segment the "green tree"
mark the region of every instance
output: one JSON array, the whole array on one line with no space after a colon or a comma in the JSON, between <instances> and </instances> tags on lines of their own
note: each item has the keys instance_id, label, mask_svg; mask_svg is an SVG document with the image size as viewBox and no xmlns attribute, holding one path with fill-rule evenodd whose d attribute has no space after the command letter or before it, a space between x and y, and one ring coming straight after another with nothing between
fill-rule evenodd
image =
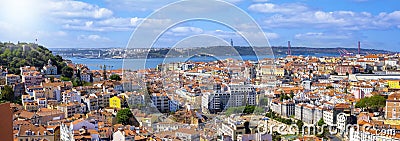
<instances>
[{"instance_id":1,"label":"green tree","mask_svg":"<svg viewBox=\"0 0 400 141\"><path fill-rule=\"evenodd\" d=\"M294 92L292 90L290 93L290 99L293 99L294 97Z\"/></svg>"},{"instance_id":2,"label":"green tree","mask_svg":"<svg viewBox=\"0 0 400 141\"><path fill-rule=\"evenodd\" d=\"M83 86L83 84L81 80L77 78L74 78L72 82L72 83L74 87L79 86Z\"/></svg>"},{"instance_id":3,"label":"green tree","mask_svg":"<svg viewBox=\"0 0 400 141\"><path fill-rule=\"evenodd\" d=\"M260 100L259 105L263 106L267 106L268 102L268 99L265 97L264 97L260 98Z\"/></svg>"},{"instance_id":4,"label":"green tree","mask_svg":"<svg viewBox=\"0 0 400 141\"><path fill-rule=\"evenodd\" d=\"M320 127L317 127L321 129L317 130L318 131L324 130L323 131L323 133L322 134L318 134L317 137L322 138L326 138L325 135L327 135L328 131L328 129L326 128L322 128L322 127L325 123L323 119L322 117L318 122L317 125Z\"/></svg>"},{"instance_id":5,"label":"green tree","mask_svg":"<svg viewBox=\"0 0 400 141\"><path fill-rule=\"evenodd\" d=\"M125 109L121 109L120 112L119 110L116 116L117 120L117 123L120 123L124 125L131 125L133 124L131 119L133 116L132 111L131 113L130 109L124 108Z\"/></svg>"},{"instance_id":6,"label":"green tree","mask_svg":"<svg viewBox=\"0 0 400 141\"><path fill-rule=\"evenodd\" d=\"M118 74L114 74L109 77L111 80L115 80L120 81L121 79L121 78Z\"/></svg>"},{"instance_id":7,"label":"green tree","mask_svg":"<svg viewBox=\"0 0 400 141\"><path fill-rule=\"evenodd\" d=\"M285 95L282 91L282 94L280 96L280 101L287 100L291 98L286 94Z\"/></svg>"},{"instance_id":8,"label":"green tree","mask_svg":"<svg viewBox=\"0 0 400 141\"><path fill-rule=\"evenodd\" d=\"M296 124L298 127L299 133L301 134L303 127L304 124L303 121L299 120L296 122Z\"/></svg>"},{"instance_id":9,"label":"green tree","mask_svg":"<svg viewBox=\"0 0 400 141\"><path fill-rule=\"evenodd\" d=\"M53 76L50 77L50 82L54 82L55 77Z\"/></svg>"},{"instance_id":10,"label":"green tree","mask_svg":"<svg viewBox=\"0 0 400 141\"><path fill-rule=\"evenodd\" d=\"M107 76L106 65L103 65L103 76L104 80L107 80Z\"/></svg>"},{"instance_id":11,"label":"green tree","mask_svg":"<svg viewBox=\"0 0 400 141\"><path fill-rule=\"evenodd\" d=\"M70 66L66 66L62 68L62 75L63 77L72 78L73 74L73 70L74 72L73 68L69 67Z\"/></svg>"},{"instance_id":12,"label":"green tree","mask_svg":"<svg viewBox=\"0 0 400 141\"><path fill-rule=\"evenodd\" d=\"M326 89L333 89L335 87L331 86L327 86Z\"/></svg>"},{"instance_id":13,"label":"green tree","mask_svg":"<svg viewBox=\"0 0 400 141\"><path fill-rule=\"evenodd\" d=\"M255 108L255 106L251 105L247 105L244 109L243 113L248 114L250 114L254 112Z\"/></svg>"},{"instance_id":14,"label":"green tree","mask_svg":"<svg viewBox=\"0 0 400 141\"><path fill-rule=\"evenodd\" d=\"M71 81L71 79L67 77L61 77L60 79L63 81Z\"/></svg>"},{"instance_id":15,"label":"green tree","mask_svg":"<svg viewBox=\"0 0 400 141\"><path fill-rule=\"evenodd\" d=\"M265 112L265 110L261 107L255 107L254 111L252 112L256 114L261 114Z\"/></svg>"},{"instance_id":16,"label":"green tree","mask_svg":"<svg viewBox=\"0 0 400 141\"><path fill-rule=\"evenodd\" d=\"M12 88L13 87L11 87L7 85L5 85L3 89L1 91L1 99L4 100L9 101L13 101L14 99L14 92Z\"/></svg>"},{"instance_id":17,"label":"green tree","mask_svg":"<svg viewBox=\"0 0 400 141\"><path fill-rule=\"evenodd\" d=\"M325 123L322 117L318 122L317 125L320 126L324 125Z\"/></svg>"},{"instance_id":18,"label":"green tree","mask_svg":"<svg viewBox=\"0 0 400 141\"><path fill-rule=\"evenodd\" d=\"M385 107L386 103L386 98L382 96L378 95L375 95L371 97L366 97L359 100L356 104L356 108L366 108L366 110L377 111L378 111L384 107Z\"/></svg>"}]
</instances>

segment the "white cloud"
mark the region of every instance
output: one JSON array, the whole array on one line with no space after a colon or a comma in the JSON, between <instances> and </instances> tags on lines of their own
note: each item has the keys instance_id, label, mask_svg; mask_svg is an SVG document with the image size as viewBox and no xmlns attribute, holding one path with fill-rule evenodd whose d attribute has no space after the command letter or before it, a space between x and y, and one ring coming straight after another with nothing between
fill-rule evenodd
<instances>
[{"instance_id":1,"label":"white cloud","mask_svg":"<svg viewBox=\"0 0 400 141\"><path fill-rule=\"evenodd\" d=\"M269 2L271 0L253 0L253 2Z\"/></svg>"},{"instance_id":2,"label":"white cloud","mask_svg":"<svg viewBox=\"0 0 400 141\"><path fill-rule=\"evenodd\" d=\"M178 27L171 29L172 32L179 33L185 33L189 32L195 34L199 34L203 32L204 31L200 28L194 27Z\"/></svg>"},{"instance_id":3,"label":"white cloud","mask_svg":"<svg viewBox=\"0 0 400 141\"><path fill-rule=\"evenodd\" d=\"M309 32L301 34L296 34L295 37L295 39L314 39L318 40L323 39L347 39L352 38L352 34L348 33L346 34L342 33L330 34L319 32Z\"/></svg>"},{"instance_id":4,"label":"white cloud","mask_svg":"<svg viewBox=\"0 0 400 141\"><path fill-rule=\"evenodd\" d=\"M299 33L294 35L293 44L295 46L299 46L320 47L356 47L358 41L361 39L362 42L367 42L362 40L365 36L363 34L357 31L325 31L323 32L313 32Z\"/></svg>"},{"instance_id":5,"label":"white cloud","mask_svg":"<svg viewBox=\"0 0 400 141\"><path fill-rule=\"evenodd\" d=\"M244 0L222 0L230 3L235 3L242 2Z\"/></svg>"},{"instance_id":6,"label":"white cloud","mask_svg":"<svg viewBox=\"0 0 400 141\"><path fill-rule=\"evenodd\" d=\"M265 15L263 25L267 28L279 27L290 28L296 27L305 28L335 28L343 30L351 30L374 29L385 29L395 27L400 24L400 11L394 11L390 13L380 13L376 15L366 12L342 11L327 11L315 10L305 5L297 3L276 4L268 3L260 3L256 4L253 4L248 7L248 9L255 12L266 13L271 15Z\"/></svg>"},{"instance_id":7,"label":"white cloud","mask_svg":"<svg viewBox=\"0 0 400 141\"><path fill-rule=\"evenodd\" d=\"M294 14L300 12L302 12L308 10L308 7L304 6L306 5L290 3L288 4L283 4L279 5L270 3L264 3L262 4L254 4L250 5L248 9L252 11L264 13L279 13L290 14Z\"/></svg>"},{"instance_id":8,"label":"white cloud","mask_svg":"<svg viewBox=\"0 0 400 141\"><path fill-rule=\"evenodd\" d=\"M91 35L82 35L78 36L78 40L87 40L91 41L100 42L110 41L110 40L109 38L100 36L100 35L93 34Z\"/></svg>"},{"instance_id":9,"label":"white cloud","mask_svg":"<svg viewBox=\"0 0 400 141\"><path fill-rule=\"evenodd\" d=\"M386 13L381 13L378 15L373 15L370 13L364 12L342 11L325 12L323 11L309 11L297 13L293 15L283 14L276 14L265 19L263 24L267 27L285 27L316 28L335 28L343 30L351 30L374 29L385 29L397 26L400 22L400 18L398 17L400 13L398 10L388 14Z\"/></svg>"},{"instance_id":10,"label":"white cloud","mask_svg":"<svg viewBox=\"0 0 400 141\"><path fill-rule=\"evenodd\" d=\"M279 34L275 33L264 33L269 40L275 39L279 38Z\"/></svg>"},{"instance_id":11,"label":"white cloud","mask_svg":"<svg viewBox=\"0 0 400 141\"><path fill-rule=\"evenodd\" d=\"M105 0L106 4L112 8L113 10L126 11L152 11L160 8L170 3L174 2L176 1L170 0L129 0Z\"/></svg>"},{"instance_id":12,"label":"white cloud","mask_svg":"<svg viewBox=\"0 0 400 141\"><path fill-rule=\"evenodd\" d=\"M95 31L132 31L136 25L137 26L143 19L141 18L136 18L138 17L132 18L121 18L111 17L113 18L109 18L100 20L91 20L87 21L83 20L66 20L62 22L64 30L65 29L74 30Z\"/></svg>"},{"instance_id":13,"label":"white cloud","mask_svg":"<svg viewBox=\"0 0 400 141\"><path fill-rule=\"evenodd\" d=\"M106 8L102 8L96 5L89 4L84 2L76 1L50 1L48 4L48 8L51 13L51 15L64 18L64 17L77 18L96 18L94 19L108 18L112 16L113 12L110 10Z\"/></svg>"}]
</instances>

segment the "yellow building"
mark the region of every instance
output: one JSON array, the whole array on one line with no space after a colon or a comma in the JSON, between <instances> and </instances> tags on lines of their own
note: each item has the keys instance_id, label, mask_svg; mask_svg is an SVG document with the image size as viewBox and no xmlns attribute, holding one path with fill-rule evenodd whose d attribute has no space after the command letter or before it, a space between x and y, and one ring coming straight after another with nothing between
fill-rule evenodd
<instances>
[{"instance_id":1,"label":"yellow building","mask_svg":"<svg viewBox=\"0 0 400 141\"><path fill-rule=\"evenodd\" d=\"M279 67L279 68L274 69L276 70L275 73L276 76L284 76L284 72L285 72L284 68Z\"/></svg>"},{"instance_id":2,"label":"yellow building","mask_svg":"<svg viewBox=\"0 0 400 141\"><path fill-rule=\"evenodd\" d=\"M108 105L112 108L119 108L120 109L121 108L122 98L118 97L119 96L115 96L111 98L110 99L110 103L109 104L111 105Z\"/></svg>"},{"instance_id":3,"label":"yellow building","mask_svg":"<svg viewBox=\"0 0 400 141\"><path fill-rule=\"evenodd\" d=\"M388 83L390 89L400 89L400 82L399 84L400 80L389 80Z\"/></svg>"}]
</instances>

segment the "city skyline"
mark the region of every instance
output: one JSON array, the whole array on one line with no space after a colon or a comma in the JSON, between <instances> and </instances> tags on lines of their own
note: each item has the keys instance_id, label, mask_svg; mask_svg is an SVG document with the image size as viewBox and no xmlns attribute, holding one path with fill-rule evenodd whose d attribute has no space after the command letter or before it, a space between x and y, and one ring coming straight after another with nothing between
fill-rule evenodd
<instances>
[{"instance_id":1,"label":"city skyline","mask_svg":"<svg viewBox=\"0 0 400 141\"><path fill-rule=\"evenodd\" d=\"M293 1L261 0L246 1L242 0L227 0L231 3L248 13L262 28L269 41L271 46L286 46L288 40L292 41L292 46L323 47L357 47L357 41L361 41L362 48L381 49L396 51L400 43L395 36L400 34L400 11L396 6L399 2L393 0L382 2L374 0L350 0L332 1L324 0L320 1L306 0ZM158 9L174 1L166 1L158 2L150 0L141 0L137 1L121 0L116 1L106 0L97 1L89 0L82 1L66 0L59 1L51 0L18 0L14 1L6 0L0 6L1 12L0 29L4 32L0 37L2 42L15 42L19 41L28 42L33 42L38 38L38 43L50 48L88 48L125 47L133 31L142 20ZM236 45L247 46L246 42L232 30L224 26L215 23L204 21L190 21L173 26L161 36L154 46L159 47L170 47L186 37L202 34L216 36L228 42L233 39ZM199 9L207 11L208 7L204 7ZM187 11L191 10L182 8Z\"/></svg>"}]
</instances>

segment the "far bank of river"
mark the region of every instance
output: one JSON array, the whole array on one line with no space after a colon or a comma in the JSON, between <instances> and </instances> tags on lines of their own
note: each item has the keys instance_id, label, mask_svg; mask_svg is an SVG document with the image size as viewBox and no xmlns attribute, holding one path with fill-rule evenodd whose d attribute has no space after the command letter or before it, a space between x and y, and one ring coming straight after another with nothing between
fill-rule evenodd
<instances>
[{"instance_id":1,"label":"far bank of river","mask_svg":"<svg viewBox=\"0 0 400 141\"><path fill-rule=\"evenodd\" d=\"M123 68L126 69L135 70L147 68L154 68L159 64L163 63L180 62L184 62L190 60L196 62L207 62L214 61L219 59L223 59L232 58L242 60L247 60L256 61L258 57L254 56L223 56L216 58L208 56L197 56L199 57L185 58L181 57L169 58L161 58L139 59L99 59L77 58L64 58L70 60L74 63L87 65L91 70L99 70L101 65L102 66L104 65L113 67L110 69L119 69ZM318 54L317 58L318 57L325 56L335 56L338 54ZM259 56L258 59L271 58L273 57L271 56L266 55L262 56ZM282 56L275 56L275 58L280 57L284 57ZM306 56L308 55L303 55Z\"/></svg>"}]
</instances>

